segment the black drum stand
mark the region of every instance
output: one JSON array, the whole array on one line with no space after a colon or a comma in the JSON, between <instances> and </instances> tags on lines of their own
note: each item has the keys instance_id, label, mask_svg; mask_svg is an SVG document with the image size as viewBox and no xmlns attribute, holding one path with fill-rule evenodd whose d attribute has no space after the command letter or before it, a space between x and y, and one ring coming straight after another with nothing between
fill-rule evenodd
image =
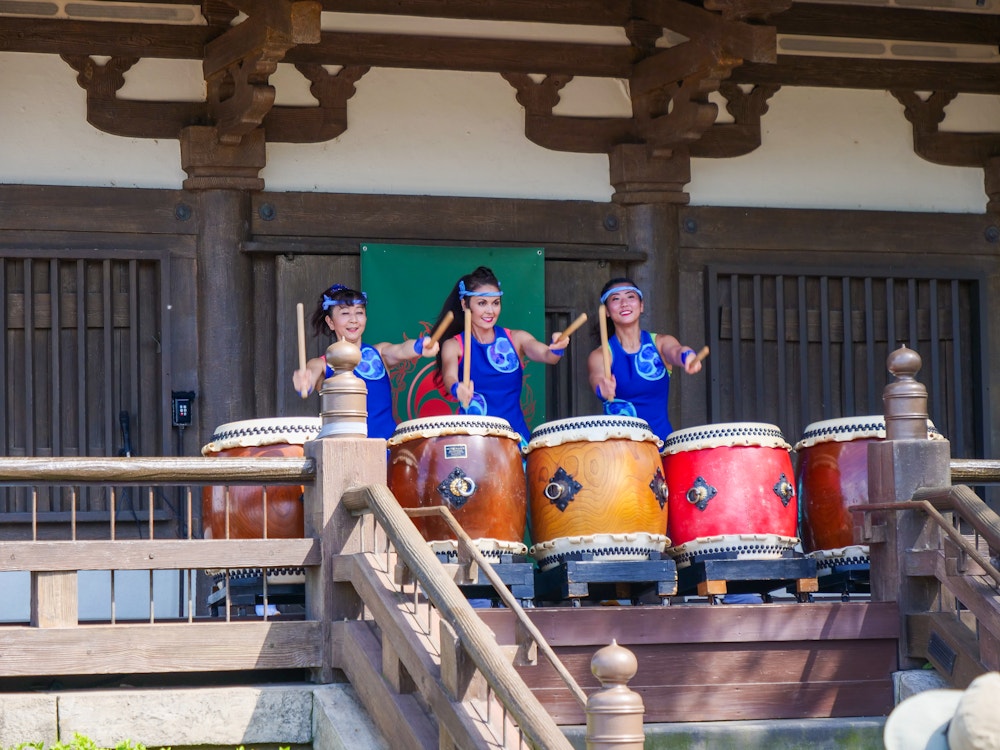
<instances>
[{"instance_id":1,"label":"black drum stand","mask_svg":"<svg viewBox=\"0 0 1000 750\"><path fill-rule=\"evenodd\" d=\"M676 595L678 582L676 565L673 561L652 550L644 560L599 560L591 553L572 553L564 556L556 566L535 573L536 600L558 602L569 600L573 606L581 606L584 601L608 602L626 599L633 605L653 599L662 604L669 604L669 597Z\"/></svg>"}]
</instances>

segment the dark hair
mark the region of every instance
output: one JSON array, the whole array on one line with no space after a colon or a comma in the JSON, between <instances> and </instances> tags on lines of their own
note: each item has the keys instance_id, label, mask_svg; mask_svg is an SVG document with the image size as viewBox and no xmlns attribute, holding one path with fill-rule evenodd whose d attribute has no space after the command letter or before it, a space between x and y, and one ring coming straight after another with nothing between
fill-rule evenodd
<instances>
[{"instance_id":1,"label":"dark hair","mask_svg":"<svg viewBox=\"0 0 1000 750\"><path fill-rule=\"evenodd\" d=\"M458 285L462 283L467 291L474 291L489 285L500 287L499 281L491 269L484 266L480 266L470 273L462 277L457 281L443 303L441 310L431 330L436 330L438 325L450 310L455 317L440 337L442 342L464 331L464 311ZM439 374L442 366L441 351L436 356Z\"/></svg>"},{"instance_id":2,"label":"dark hair","mask_svg":"<svg viewBox=\"0 0 1000 750\"><path fill-rule=\"evenodd\" d=\"M310 320L315 336L320 336L325 333L333 337L333 333L328 327L325 320L332 309L329 302L344 304L359 304L366 306L367 301L365 295L361 292L347 287L339 283L335 283L325 290L320 296Z\"/></svg>"},{"instance_id":3,"label":"dark hair","mask_svg":"<svg viewBox=\"0 0 1000 750\"><path fill-rule=\"evenodd\" d=\"M606 292L615 287L620 286L632 286L638 288L638 285L631 279L627 277L617 277L608 281L602 288L599 297L603 297ZM606 315L607 319L607 328L609 337L613 335L615 331L613 322L610 317Z\"/></svg>"}]
</instances>

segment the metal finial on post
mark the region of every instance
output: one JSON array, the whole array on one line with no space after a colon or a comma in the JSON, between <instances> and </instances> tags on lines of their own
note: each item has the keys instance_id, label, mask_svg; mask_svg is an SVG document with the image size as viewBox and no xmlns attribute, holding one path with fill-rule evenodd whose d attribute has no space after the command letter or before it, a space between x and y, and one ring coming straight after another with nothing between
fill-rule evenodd
<instances>
[{"instance_id":1,"label":"metal finial on post","mask_svg":"<svg viewBox=\"0 0 1000 750\"><path fill-rule=\"evenodd\" d=\"M355 375L353 371L361 360L361 351L359 347L346 341L339 341L330 345L326 352L326 361L335 373L323 382L320 391L322 428L316 439L332 437L367 437L367 389L363 380Z\"/></svg>"},{"instance_id":2,"label":"metal finial on post","mask_svg":"<svg viewBox=\"0 0 1000 750\"><path fill-rule=\"evenodd\" d=\"M887 367L897 380L886 385L883 391L883 399L886 428L886 439L891 440L928 440L927 422L928 418L926 386L916 380L916 375L922 365L922 360L917 352L908 348L904 345L890 354L887 360Z\"/></svg>"},{"instance_id":3,"label":"metal finial on post","mask_svg":"<svg viewBox=\"0 0 1000 750\"><path fill-rule=\"evenodd\" d=\"M637 673L638 663L636 657L630 650L620 647L614 639L611 644L597 651L592 659L591 666L592 672L603 687L588 698L586 711L587 719L586 750L642 750L644 743L643 719L644 708L641 696L627 687L627 683Z\"/></svg>"}]
</instances>

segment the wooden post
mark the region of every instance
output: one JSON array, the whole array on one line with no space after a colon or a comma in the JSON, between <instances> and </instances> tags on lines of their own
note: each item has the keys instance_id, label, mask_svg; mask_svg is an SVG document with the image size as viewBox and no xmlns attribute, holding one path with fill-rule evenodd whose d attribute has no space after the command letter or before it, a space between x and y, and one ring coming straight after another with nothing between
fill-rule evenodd
<instances>
[{"instance_id":1,"label":"wooden post","mask_svg":"<svg viewBox=\"0 0 1000 750\"><path fill-rule=\"evenodd\" d=\"M319 439L305 444L305 455L316 461L316 482L304 490L304 527L306 536L321 539L321 567L306 571L306 617L323 622L324 666L313 673L314 682L330 683L334 677L335 649L330 624L335 621L360 618L362 611L361 601L350 583L333 581L334 557L361 552L362 517L353 516L343 505L341 499L345 489L376 483L385 484L387 475L385 439L366 439L366 389L362 380L353 374L353 368L360 360L360 349L347 342L337 342L328 348L327 359L335 374L325 381L321 390L323 426Z\"/></svg>"},{"instance_id":2,"label":"wooden post","mask_svg":"<svg viewBox=\"0 0 1000 750\"><path fill-rule=\"evenodd\" d=\"M589 696L586 709L587 719L586 750L641 750L644 746L644 732L643 727L644 705L640 695L628 688L627 683L636 673L638 664L635 656L630 650L620 647L614 639L611 644L597 651L591 662L592 672L601 683L601 689Z\"/></svg>"},{"instance_id":3,"label":"wooden post","mask_svg":"<svg viewBox=\"0 0 1000 750\"><path fill-rule=\"evenodd\" d=\"M946 440L929 440L927 433L927 389L914 378L921 367L921 359L915 351L902 347L888 356L888 369L897 379L885 387L883 394L887 439L870 443L868 449L868 478L869 500L872 504L910 501L917 488L950 486L950 443ZM899 667L903 669L922 666L923 659L910 659L906 617L910 613L925 612L931 609L939 590L934 578L907 575L906 557L910 550L937 548L937 530L917 511L872 514L872 525L869 538L860 540L869 544L871 552L871 596L873 601L896 601L900 614Z\"/></svg>"},{"instance_id":4,"label":"wooden post","mask_svg":"<svg viewBox=\"0 0 1000 750\"><path fill-rule=\"evenodd\" d=\"M31 572L30 577L30 626L41 628L72 627L78 626L78 575L76 571L51 571L47 572Z\"/></svg>"}]
</instances>

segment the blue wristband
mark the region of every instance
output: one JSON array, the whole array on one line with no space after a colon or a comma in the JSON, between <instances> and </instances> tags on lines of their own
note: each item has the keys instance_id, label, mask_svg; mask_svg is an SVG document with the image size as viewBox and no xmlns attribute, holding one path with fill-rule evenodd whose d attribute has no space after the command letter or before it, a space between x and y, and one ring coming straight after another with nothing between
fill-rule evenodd
<instances>
[{"instance_id":1,"label":"blue wristband","mask_svg":"<svg viewBox=\"0 0 1000 750\"><path fill-rule=\"evenodd\" d=\"M565 351L565 348L561 349L550 349L551 352L556 355L562 357Z\"/></svg>"},{"instance_id":2,"label":"blue wristband","mask_svg":"<svg viewBox=\"0 0 1000 750\"><path fill-rule=\"evenodd\" d=\"M422 354L424 346L423 343L423 335L414 340L414 350L417 355Z\"/></svg>"},{"instance_id":3,"label":"blue wristband","mask_svg":"<svg viewBox=\"0 0 1000 750\"><path fill-rule=\"evenodd\" d=\"M457 393L458 388L460 383L456 382L455 382L452 386L450 390L453 397L457 399L458 398Z\"/></svg>"},{"instance_id":4,"label":"blue wristband","mask_svg":"<svg viewBox=\"0 0 1000 750\"><path fill-rule=\"evenodd\" d=\"M596 390L596 394L598 398L602 400L606 400L602 394L600 386L597 386Z\"/></svg>"},{"instance_id":5,"label":"blue wristband","mask_svg":"<svg viewBox=\"0 0 1000 750\"><path fill-rule=\"evenodd\" d=\"M686 366L687 358L688 360L688 355L693 355L696 353L691 349L687 349L682 353L680 358L682 366Z\"/></svg>"}]
</instances>

